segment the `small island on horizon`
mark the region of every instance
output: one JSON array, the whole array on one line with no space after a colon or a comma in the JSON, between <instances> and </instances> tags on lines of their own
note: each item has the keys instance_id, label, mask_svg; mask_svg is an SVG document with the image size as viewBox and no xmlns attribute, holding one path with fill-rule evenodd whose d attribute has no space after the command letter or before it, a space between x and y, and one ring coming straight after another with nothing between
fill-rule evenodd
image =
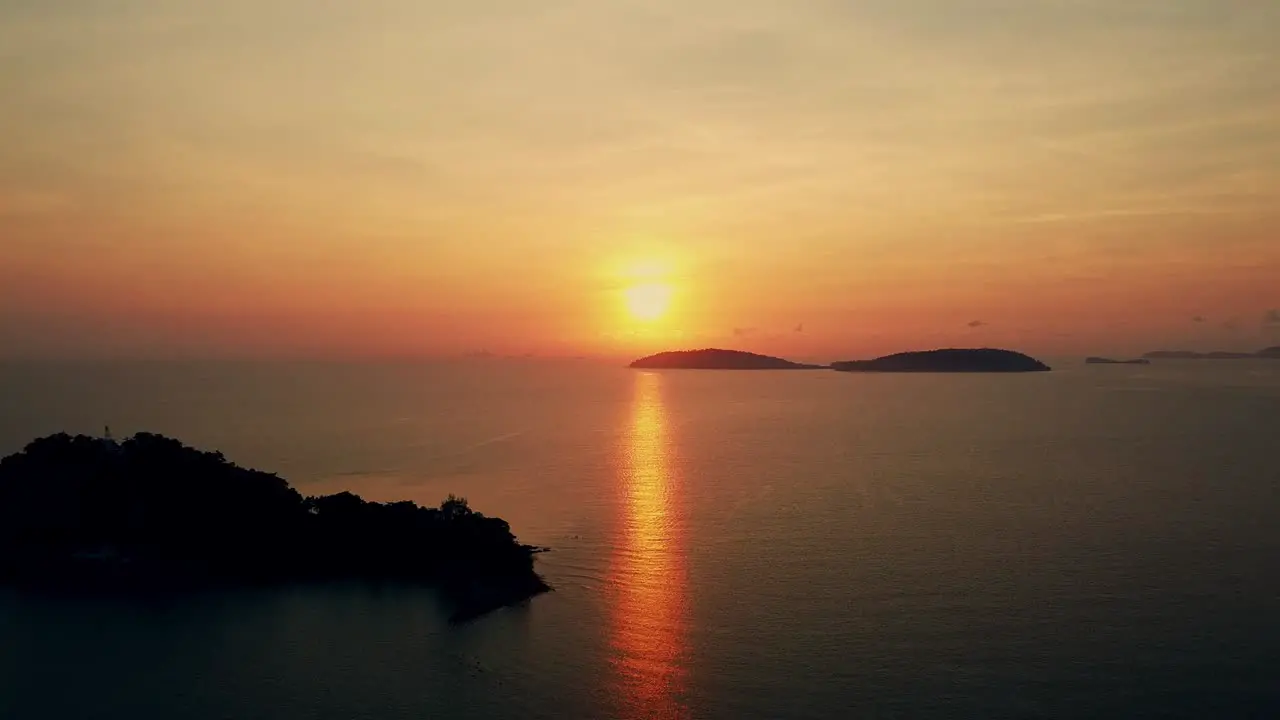
<instances>
[{"instance_id":1,"label":"small island on horizon","mask_svg":"<svg viewBox=\"0 0 1280 720\"><path fill-rule=\"evenodd\" d=\"M532 567L539 548L519 543L505 521L473 511L464 498L450 496L437 508L421 507L412 502L376 503L349 492L306 498L277 475L234 465L217 452L203 452L161 435L141 433L125 440L58 434L32 441L20 452L0 460L0 582L87 591L168 591L216 586L340 580L389 581L429 585L440 590L458 622L551 590Z\"/></svg>"},{"instance_id":2,"label":"small island on horizon","mask_svg":"<svg viewBox=\"0 0 1280 720\"><path fill-rule=\"evenodd\" d=\"M1273 346L1261 350L1255 353L1227 351L1220 351L1202 352L1186 350L1162 350L1145 353L1143 357L1149 359L1174 360L1236 360L1259 359L1280 359L1280 346Z\"/></svg>"},{"instance_id":3,"label":"small island on horizon","mask_svg":"<svg viewBox=\"0 0 1280 720\"><path fill-rule=\"evenodd\" d=\"M831 368L843 372L908 372L931 373L1009 373L1040 372L1052 370L1049 366L1027 355L1009 350L988 348L972 349L951 349L905 352L864 361L845 361L832 363Z\"/></svg>"},{"instance_id":4,"label":"small island on horizon","mask_svg":"<svg viewBox=\"0 0 1280 720\"><path fill-rule=\"evenodd\" d=\"M823 369L827 366L798 363L775 357L742 351L713 348L696 350L663 352L636 360L630 364L630 368L643 369L688 369L711 370L804 370Z\"/></svg>"},{"instance_id":5,"label":"small island on horizon","mask_svg":"<svg viewBox=\"0 0 1280 720\"><path fill-rule=\"evenodd\" d=\"M1094 356L1085 359L1085 364L1096 365L1150 365L1150 359L1142 358L1127 360L1120 360Z\"/></svg>"}]
</instances>

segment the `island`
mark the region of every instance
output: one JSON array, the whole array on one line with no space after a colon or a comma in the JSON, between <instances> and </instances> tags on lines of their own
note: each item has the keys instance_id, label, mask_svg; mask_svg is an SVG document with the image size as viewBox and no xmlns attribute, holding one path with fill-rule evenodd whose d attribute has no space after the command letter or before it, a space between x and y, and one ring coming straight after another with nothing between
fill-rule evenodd
<instances>
[{"instance_id":1,"label":"island","mask_svg":"<svg viewBox=\"0 0 1280 720\"><path fill-rule=\"evenodd\" d=\"M58 434L32 441L23 450L0 461L0 582L69 588L76 591L201 589L209 586L340 580L418 583L438 588L451 607L453 620L466 620L550 590L533 568L535 555L545 549L519 543L505 521L473 511L464 498L450 496L437 508L421 507L412 502L373 503L349 492L306 498L277 475L237 466L218 453L197 450L159 434L141 433L120 442L107 438Z\"/></svg>"},{"instance_id":2,"label":"island","mask_svg":"<svg viewBox=\"0 0 1280 720\"><path fill-rule=\"evenodd\" d=\"M1143 358L1128 360L1119 360L1102 357L1089 357L1085 359L1085 364L1120 365L1150 365L1150 360Z\"/></svg>"},{"instance_id":3,"label":"island","mask_svg":"<svg viewBox=\"0 0 1280 720\"><path fill-rule=\"evenodd\" d=\"M983 348L979 349L945 349L899 353L865 361L845 361L832 363L832 369L844 372L910 372L933 373L1013 373L1049 371L1051 367L1022 353L999 349Z\"/></svg>"},{"instance_id":4,"label":"island","mask_svg":"<svg viewBox=\"0 0 1280 720\"><path fill-rule=\"evenodd\" d=\"M801 370L822 369L826 366L797 363L780 358L741 351L720 349L703 349L697 350L663 352L636 360L630 364L631 368L646 369L744 370Z\"/></svg>"},{"instance_id":5,"label":"island","mask_svg":"<svg viewBox=\"0 0 1280 720\"><path fill-rule=\"evenodd\" d=\"M1149 359L1172 360L1220 360L1253 359L1259 356L1253 353L1219 351L1207 352L1201 352L1181 350L1163 350L1146 353L1143 357Z\"/></svg>"},{"instance_id":6,"label":"island","mask_svg":"<svg viewBox=\"0 0 1280 720\"><path fill-rule=\"evenodd\" d=\"M1272 346L1259 351L1258 357L1270 359L1280 359L1280 346Z\"/></svg>"}]
</instances>

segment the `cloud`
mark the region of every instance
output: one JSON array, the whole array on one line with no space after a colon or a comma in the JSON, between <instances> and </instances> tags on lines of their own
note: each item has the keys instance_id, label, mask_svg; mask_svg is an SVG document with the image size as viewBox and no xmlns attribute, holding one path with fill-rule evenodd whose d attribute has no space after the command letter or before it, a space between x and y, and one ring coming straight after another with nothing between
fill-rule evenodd
<instances>
[{"instance_id":1,"label":"cloud","mask_svg":"<svg viewBox=\"0 0 1280 720\"><path fill-rule=\"evenodd\" d=\"M1205 317L1199 315L1192 317L1192 322L1197 323L1203 323L1207 321Z\"/></svg>"},{"instance_id":2,"label":"cloud","mask_svg":"<svg viewBox=\"0 0 1280 720\"><path fill-rule=\"evenodd\" d=\"M1239 318L1232 318L1222 323L1221 326L1223 329L1235 332L1238 328L1239 322Z\"/></svg>"},{"instance_id":3,"label":"cloud","mask_svg":"<svg viewBox=\"0 0 1280 720\"><path fill-rule=\"evenodd\" d=\"M291 288L320 297L345 258L360 259L345 277L354 293L376 304L416 295L418 268L450 278L435 291L450 306L495 294L538 299L525 312L554 317L558 307L591 291L572 284L595 268L595 250L554 230L596 222L643 229L697 224L682 270L739 282L774 268L779 312L820 317L818 328L787 334L783 322L759 315L765 329L732 328L730 337L764 343L764 336L789 336L797 345L836 342L826 309L848 302L849 269L817 260L835 253L860 258L859 278L900 288L912 282L955 284L954 297L975 297L998 277L1029 285L1039 274L1016 276L1042 246L1061 251L1064 277L1118 276L1207 256L1200 221L1161 216L1183 212L1255 211L1255 218L1231 219L1231 228L1264 228L1280 187L1280 164L1274 162L1276 3L1210 0L866 0L777 3L775 0L584 2L378 3L376 14L346 4L245 1L202 4L199 43L172 42L188 30L194 3L0 2L0 45L24 61L0 68L0 85L9 89L0 175L40 195L0 196L0 214L42 212L52 202L55 220L10 222L0 232L0 268L13 266L11 246L36 248L52 267L74 244L75 227L100 225L98 212L128 251L95 268L95 284L127 283L137 258L167 257L166 241L142 239L156 222L183 234L202 212L153 208L179 188L184 208L253 208L251 217L209 230L211 237L235 233L240 224L263 239L203 263L191 256L204 278L241 278L241 267L268 267L286 257L294 268L285 291L200 300L280 312L322 299L287 299ZM1042 333L1029 308L1095 300L1085 286L1029 287L1026 307L999 314L1002 334L1023 323ZM1224 233L1212 257L1248 259L1265 272L1278 258L1257 232ZM537 342L555 330L503 318L508 343ZM319 234L308 243L265 238L301 218ZM1201 296L1237 298L1246 290L1215 274ZM986 228L1016 218L1089 224L1084 227ZM986 321L941 320L942 332L979 334ZM168 285L135 301L150 312L163 312ZM502 305L486 301L465 311L481 326ZM1253 300L1241 322L1253 332L1268 301ZM520 238L568 252L531 254L527 269ZM930 196L930 213L912 213L911 196ZM580 208L628 208L583 220ZM440 228L442 238L415 242L419 228ZM954 244L926 238L962 227ZM69 198L75 218L48 198ZM946 312L932 297L919 312ZM692 258L729 266L713 273Z\"/></svg>"},{"instance_id":4,"label":"cloud","mask_svg":"<svg viewBox=\"0 0 1280 720\"><path fill-rule=\"evenodd\" d=\"M793 332L798 333L804 333L804 323L799 323L794 328Z\"/></svg>"}]
</instances>

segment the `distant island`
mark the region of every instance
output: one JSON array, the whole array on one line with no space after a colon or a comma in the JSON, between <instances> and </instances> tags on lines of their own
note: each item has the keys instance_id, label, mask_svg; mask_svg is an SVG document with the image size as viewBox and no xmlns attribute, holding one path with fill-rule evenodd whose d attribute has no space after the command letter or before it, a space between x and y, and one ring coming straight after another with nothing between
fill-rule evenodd
<instances>
[{"instance_id":1,"label":"distant island","mask_svg":"<svg viewBox=\"0 0 1280 720\"><path fill-rule=\"evenodd\" d=\"M1112 365L1116 364L1123 365L1150 365L1150 360L1143 358L1128 360L1119 360L1101 357L1088 357L1085 361L1086 364L1103 364Z\"/></svg>"},{"instance_id":2,"label":"distant island","mask_svg":"<svg viewBox=\"0 0 1280 720\"><path fill-rule=\"evenodd\" d=\"M1280 359L1280 346L1266 348L1256 353L1223 351L1201 352L1182 350L1164 350L1149 352L1143 356L1148 359L1177 360L1222 360L1261 359Z\"/></svg>"},{"instance_id":3,"label":"distant island","mask_svg":"<svg viewBox=\"0 0 1280 720\"><path fill-rule=\"evenodd\" d=\"M441 589L454 608L454 619L462 621L551 589L532 568L538 548L519 543L505 521L474 512L464 499L451 496L438 508L420 507L413 502L371 503L349 492L305 498L277 475L236 466L219 453L199 451L162 435L142 433L124 441L60 434L34 440L23 451L0 460L0 581L90 589L174 589L214 585L348 579L425 583Z\"/></svg>"},{"instance_id":4,"label":"distant island","mask_svg":"<svg viewBox=\"0 0 1280 720\"><path fill-rule=\"evenodd\" d=\"M945 349L899 353L865 361L847 361L832 363L832 369L844 372L901 372L1012 373L1049 371L1050 367L1039 361L1021 353L1007 350L985 348L981 349Z\"/></svg>"},{"instance_id":5,"label":"distant island","mask_svg":"<svg viewBox=\"0 0 1280 720\"><path fill-rule=\"evenodd\" d=\"M703 349L697 350L663 352L636 360L629 367L640 369L686 369L709 370L798 370L821 369L826 366L797 363L779 358L741 351L720 349Z\"/></svg>"},{"instance_id":6,"label":"distant island","mask_svg":"<svg viewBox=\"0 0 1280 720\"><path fill-rule=\"evenodd\" d=\"M1004 373L1049 371L1050 367L1024 354L1006 350L984 348L980 349L946 349L900 353L866 361L843 361L825 365L801 364L780 358L733 350L711 349L663 352L636 360L629 365L633 368L646 369L755 370L794 370L831 369L844 372L959 372Z\"/></svg>"}]
</instances>

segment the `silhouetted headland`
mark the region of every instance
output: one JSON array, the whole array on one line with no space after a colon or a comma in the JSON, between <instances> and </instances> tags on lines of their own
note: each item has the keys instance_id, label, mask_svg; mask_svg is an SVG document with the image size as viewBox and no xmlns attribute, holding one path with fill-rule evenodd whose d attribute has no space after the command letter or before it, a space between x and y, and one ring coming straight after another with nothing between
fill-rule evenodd
<instances>
[{"instance_id":1,"label":"silhouetted headland","mask_svg":"<svg viewBox=\"0 0 1280 720\"><path fill-rule=\"evenodd\" d=\"M820 369L824 366L797 363L779 358L741 351L718 349L702 349L698 350L664 352L639 359L631 363L629 367L641 369L691 369L714 370L787 370Z\"/></svg>"},{"instance_id":2,"label":"silhouetted headland","mask_svg":"<svg viewBox=\"0 0 1280 720\"><path fill-rule=\"evenodd\" d=\"M1149 365L1150 361L1144 358L1125 360L1119 360L1101 357L1088 357L1085 361L1086 364L1125 365Z\"/></svg>"},{"instance_id":3,"label":"silhouetted headland","mask_svg":"<svg viewBox=\"0 0 1280 720\"><path fill-rule=\"evenodd\" d=\"M1251 359L1274 357L1280 357L1280 354L1274 355L1266 354L1276 348L1269 348L1256 353L1221 351L1201 352L1182 350L1163 350L1146 353L1143 358L1169 360L1228 360Z\"/></svg>"},{"instance_id":4,"label":"silhouetted headland","mask_svg":"<svg viewBox=\"0 0 1280 720\"><path fill-rule=\"evenodd\" d=\"M1272 346L1259 351L1258 356L1263 358L1274 359L1280 359L1280 346Z\"/></svg>"},{"instance_id":5,"label":"silhouetted headland","mask_svg":"<svg viewBox=\"0 0 1280 720\"><path fill-rule=\"evenodd\" d=\"M1049 371L1050 367L1035 359L1023 354L1007 350L986 349L943 349L900 353L865 361L847 361L832 363L831 367L837 371L850 372L942 372L1011 373Z\"/></svg>"},{"instance_id":6,"label":"silhouetted headland","mask_svg":"<svg viewBox=\"0 0 1280 720\"><path fill-rule=\"evenodd\" d=\"M451 496L435 509L409 502L371 503L349 492L306 498L275 474L239 467L215 452L203 452L161 435L143 433L123 441L59 434L35 440L18 453L0 460L0 580L87 589L161 590L215 585L350 579L423 583L440 588L461 621L550 590L533 568L537 548L519 543L505 521L474 512L464 499Z\"/></svg>"}]
</instances>

